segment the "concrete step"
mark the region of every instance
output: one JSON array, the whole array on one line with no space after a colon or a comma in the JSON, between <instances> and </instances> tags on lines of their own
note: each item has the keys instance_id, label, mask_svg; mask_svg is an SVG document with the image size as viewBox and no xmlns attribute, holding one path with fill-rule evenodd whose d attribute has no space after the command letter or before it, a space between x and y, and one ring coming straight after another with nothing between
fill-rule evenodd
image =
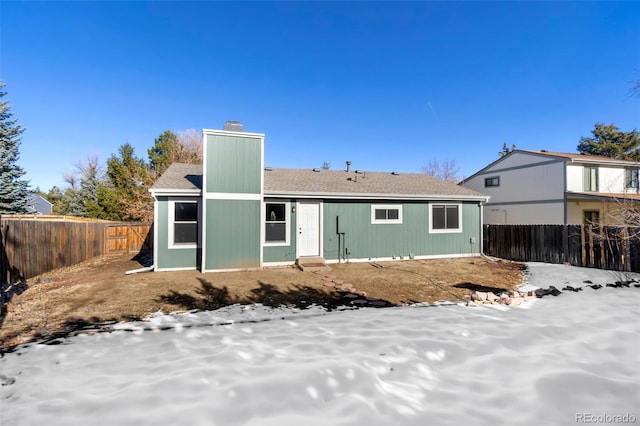
<instances>
[{"instance_id":1,"label":"concrete step","mask_svg":"<svg viewBox=\"0 0 640 426\"><path fill-rule=\"evenodd\" d=\"M296 264L302 271L309 270L321 270L326 268L325 261L324 257L313 256L308 257L303 257L296 259Z\"/></svg>"}]
</instances>

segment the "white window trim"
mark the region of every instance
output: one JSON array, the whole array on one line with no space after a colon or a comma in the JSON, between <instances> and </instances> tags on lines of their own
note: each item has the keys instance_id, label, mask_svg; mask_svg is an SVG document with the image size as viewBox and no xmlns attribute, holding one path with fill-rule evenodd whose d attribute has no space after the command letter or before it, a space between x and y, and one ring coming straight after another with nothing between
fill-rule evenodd
<instances>
[{"instance_id":1,"label":"white window trim","mask_svg":"<svg viewBox=\"0 0 640 426\"><path fill-rule=\"evenodd\" d=\"M388 205L372 204L371 207L371 224L402 224L403 218L402 204L394 204ZM375 211L380 209L391 210L398 210L398 219L375 219Z\"/></svg>"},{"instance_id":2,"label":"white window trim","mask_svg":"<svg viewBox=\"0 0 640 426\"><path fill-rule=\"evenodd\" d=\"M439 203L430 203L429 212L429 233L463 233L462 212L462 203L441 202ZM444 206L458 206L458 221L459 227L454 229L433 229L433 206Z\"/></svg>"},{"instance_id":3,"label":"white window trim","mask_svg":"<svg viewBox=\"0 0 640 426\"><path fill-rule=\"evenodd\" d=\"M198 204L198 198L170 198L168 202L168 249L189 249L198 248L198 243L174 243L175 207L176 202L181 203L193 203ZM201 217L200 209L198 208L197 222L198 234L200 229Z\"/></svg>"},{"instance_id":4,"label":"white window trim","mask_svg":"<svg viewBox=\"0 0 640 426\"><path fill-rule=\"evenodd\" d=\"M285 217L286 227L285 242L266 242L266 232L263 232L263 246L267 247L284 246L290 246L291 214L291 201L271 200L266 200L263 204L265 212L266 212L266 204L285 204ZM266 218L266 213L265 213L263 213L262 222L261 226L264 231L267 223Z\"/></svg>"}]
</instances>

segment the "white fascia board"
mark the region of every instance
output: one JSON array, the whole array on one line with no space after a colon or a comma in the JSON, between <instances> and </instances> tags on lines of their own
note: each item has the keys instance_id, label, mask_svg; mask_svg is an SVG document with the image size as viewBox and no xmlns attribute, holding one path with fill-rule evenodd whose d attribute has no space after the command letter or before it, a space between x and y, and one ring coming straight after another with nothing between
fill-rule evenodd
<instances>
[{"instance_id":1,"label":"white fascia board","mask_svg":"<svg viewBox=\"0 0 640 426\"><path fill-rule=\"evenodd\" d=\"M601 165L614 165L630 167L640 167L640 162L627 161L614 159L610 160L602 160L584 159L579 157L577 158L571 158L570 162L576 164L574 163L579 163Z\"/></svg>"},{"instance_id":2,"label":"white fascia board","mask_svg":"<svg viewBox=\"0 0 640 426\"><path fill-rule=\"evenodd\" d=\"M432 200L471 201L488 202L491 196L476 196L454 195L400 194L381 194L377 193L373 194L363 193L313 193L293 191L282 191L276 192L264 191L264 197L282 198L321 199L377 199L388 200L392 199L397 200L415 200L434 201Z\"/></svg>"},{"instance_id":3,"label":"white fascia board","mask_svg":"<svg viewBox=\"0 0 640 426\"><path fill-rule=\"evenodd\" d=\"M251 138L264 138L266 134L260 133L254 133L242 132L230 131L211 129L203 129L202 131L203 135L212 135L231 136Z\"/></svg>"},{"instance_id":4,"label":"white fascia board","mask_svg":"<svg viewBox=\"0 0 640 426\"><path fill-rule=\"evenodd\" d=\"M149 191L154 197L157 196L201 196L201 190L185 189L149 189Z\"/></svg>"}]
</instances>

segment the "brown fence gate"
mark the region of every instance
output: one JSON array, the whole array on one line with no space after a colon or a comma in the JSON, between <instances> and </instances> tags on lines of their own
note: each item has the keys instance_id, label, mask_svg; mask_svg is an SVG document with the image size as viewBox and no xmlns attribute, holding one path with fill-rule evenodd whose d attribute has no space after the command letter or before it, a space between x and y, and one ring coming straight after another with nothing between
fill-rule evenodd
<instances>
[{"instance_id":1,"label":"brown fence gate","mask_svg":"<svg viewBox=\"0 0 640 426\"><path fill-rule=\"evenodd\" d=\"M152 224L146 223L115 223L105 225L105 254L124 253L129 253L152 250Z\"/></svg>"}]
</instances>

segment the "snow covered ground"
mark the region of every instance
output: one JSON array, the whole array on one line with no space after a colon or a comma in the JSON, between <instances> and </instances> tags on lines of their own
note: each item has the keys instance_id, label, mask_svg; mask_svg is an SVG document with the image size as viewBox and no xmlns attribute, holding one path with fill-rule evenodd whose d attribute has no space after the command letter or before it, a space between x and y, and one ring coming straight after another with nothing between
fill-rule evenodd
<instances>
[{"instance_id":1,"label":"snow covered ground","mask_svg":"<svg viewBox=\"0 0 640 426\"><path fill-rule=\"evenodd\" d=\"M123 324L117 332L72 337L59 345L30 345L0 358L0 425L486 425L568 425L586 423L613 424L640 423L640 287L587 289L577 293L565 292L516 307L419 306L398 308L346 310L328 313L317 307L306 311L233 306L218 311L176 315L156 315L147 322ZM601 285L628 278L611 272L557 265L530 264L529 285L543 287L586 286L584 279Z\"/></svg>"}]
</instances>

